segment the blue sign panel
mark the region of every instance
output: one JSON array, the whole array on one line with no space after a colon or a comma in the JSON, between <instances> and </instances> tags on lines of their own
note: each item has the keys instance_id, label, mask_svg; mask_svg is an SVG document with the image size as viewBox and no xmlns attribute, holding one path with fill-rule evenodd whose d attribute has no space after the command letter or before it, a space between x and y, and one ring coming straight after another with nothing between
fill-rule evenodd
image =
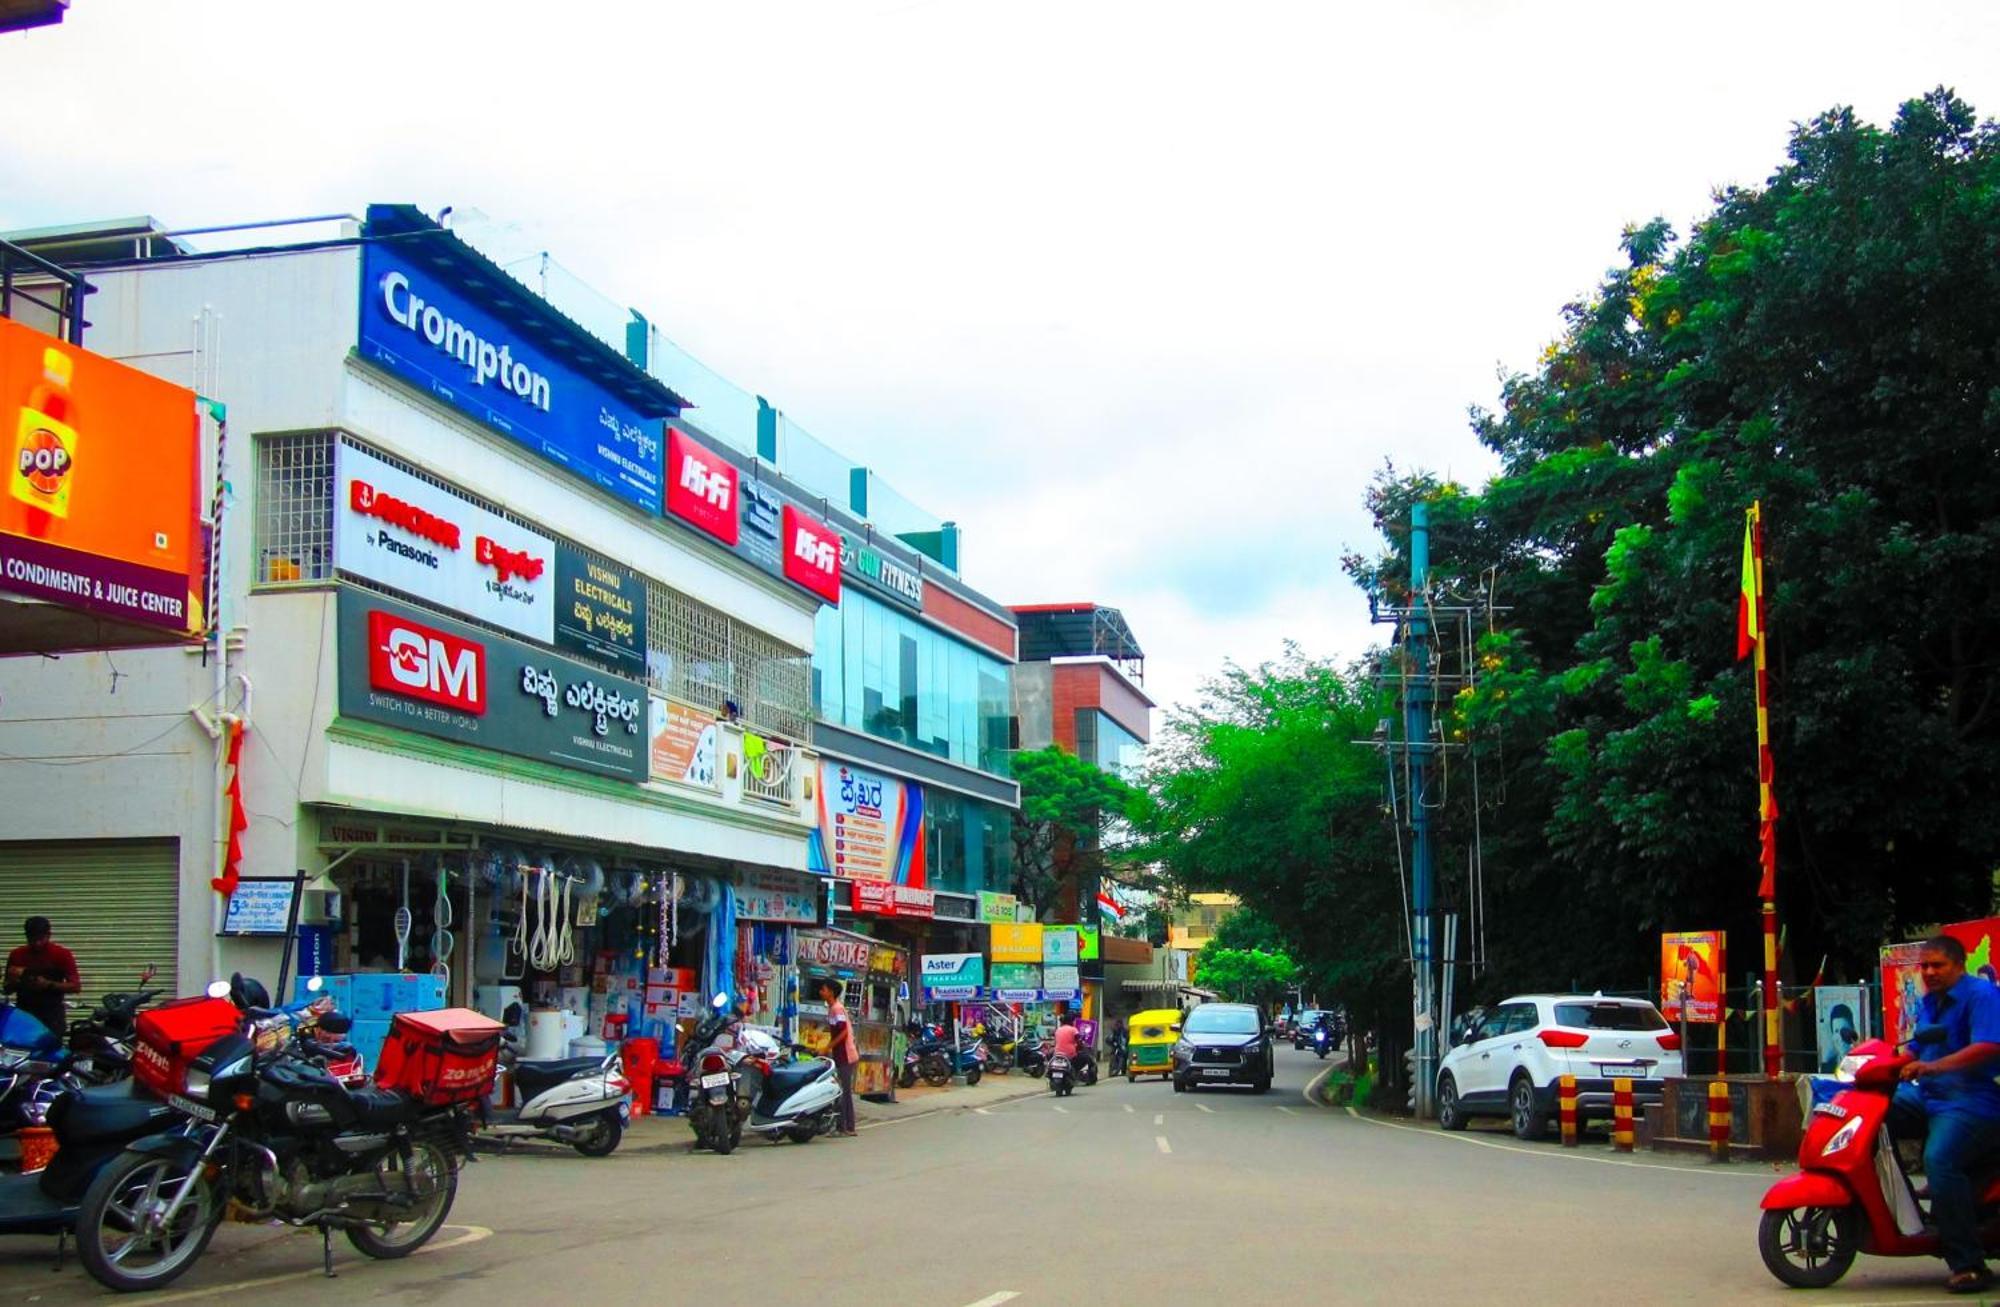
<instances>
[{"instance_id":1,"label":"blue sign panel","mask_svg":"<svg viewBox=\"0 0 2000 1307\"><path fill-rule=\"evenodd\" d=\"M657 515L662 509L662 420L646 418L531 342L524 333L451 288L434 272L376 243L364 246L358 344L361 357L386 368L461 411L586 480Z\"/></svg>"}]
</instances>

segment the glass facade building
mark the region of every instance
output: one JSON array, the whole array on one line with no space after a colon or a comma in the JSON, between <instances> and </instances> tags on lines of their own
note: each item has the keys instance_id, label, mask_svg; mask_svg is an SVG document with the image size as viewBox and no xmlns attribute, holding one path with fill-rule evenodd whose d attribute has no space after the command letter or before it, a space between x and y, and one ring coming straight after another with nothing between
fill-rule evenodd
<instances>
[{"instance_id":1,"label":"glass facade building","mask_svg":"<svg viewBox=\"0 0 2000 1307\"><path fill-rule=\"evenodd\" d=\"M847 589L838 608L822 608L818 616L812 660L813 697L822 720L996 775L1007 775L1011 706L1008 664L854 588Z\"/></svg>"},{"instance_id":2,"label":"glass facade building","mask_svg":"<svg viewBox=\"0 0 2000 1307\"><path fill-rule=\"evenodd\" d=\"M1078 757L1129 782L1136 782L1143 763L1146 743L1100 709L1084 708L1076 712L1076 733Z\"/></svg>"}]
</instances>

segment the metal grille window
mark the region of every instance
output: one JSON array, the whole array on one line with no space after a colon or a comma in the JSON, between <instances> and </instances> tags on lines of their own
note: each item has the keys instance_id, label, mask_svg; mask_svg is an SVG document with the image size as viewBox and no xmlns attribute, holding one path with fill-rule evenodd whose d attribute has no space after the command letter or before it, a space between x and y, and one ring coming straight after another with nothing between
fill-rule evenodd
<instances>
[{"instance_id":1,"label":"metal grille window","mask_svg":"<svg viewBox=\"0 0 2000 1307\"><path fill-rule=\"evenodd\" d=\"M259 584L322 581L332 577L333 433L317 433L263 437L257 442L256 579Z\"/></svg>"},{"instance_id":2,"label":"metal grille window","mask_svg":"<svg viewBox=\"0 0 2000 1307\"><path fill-rule=\"evenodd\" d=\"M810 656L773 640L706 605L648 578L648 681L655 691L721 715L732 701L747 723L800 742L809 737L811 722Z\"/></svg>"}]
</instances>

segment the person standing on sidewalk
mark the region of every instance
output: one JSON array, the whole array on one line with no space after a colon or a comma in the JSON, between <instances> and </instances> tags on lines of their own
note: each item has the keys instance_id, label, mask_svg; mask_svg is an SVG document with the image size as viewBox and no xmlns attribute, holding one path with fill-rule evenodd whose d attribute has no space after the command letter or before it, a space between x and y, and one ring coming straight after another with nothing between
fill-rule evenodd
<instances>
[{"instance_id":1,"label":"person standing on sidewalk","mask_svg":"<svg viewBox=\"0 0 2000 1307\"><path fill-rule=\"evenodd\" d=\"M53 941L51 924L45 916L28 917L24 930L26 944L12 949L6 964L5 991L14 997L15 1006L45 1025L59 1039L66 1035L67 1025L64 996L80 992L81 985L73 952Z\"/></svg>"},{"instance_id":2,"label":"person standing on sidewalk","mask_svg":"<svg viewBox=\"0 0 2000 1307\"><path fill-rule=\"evenodd\" d=\"M828 978L820 981L820 993L827 1006L827 1023L830 1039L829 1053L833 1061L841 1090L838 1133L852 1138L857 1134L854 1095L855 1066L859 1059L851 1020L842 998L844 987L839 980Z\"/></svg>"}]
</instances>

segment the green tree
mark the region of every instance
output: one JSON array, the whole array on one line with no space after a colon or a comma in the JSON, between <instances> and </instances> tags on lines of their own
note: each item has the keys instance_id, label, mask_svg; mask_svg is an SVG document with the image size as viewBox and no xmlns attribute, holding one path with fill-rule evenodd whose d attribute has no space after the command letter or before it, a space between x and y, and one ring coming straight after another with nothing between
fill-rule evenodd
<instances>
[{"instance_id":1,"label":"green tree","mask_svg":"<svg viewBox=\"0 0 2000 1307\"><path fill-rule=\"evenodd\" d=\"M1114 865L1126 867L1121 848L1104 848L1103 834L1108 824L1122 816L1135 798L1135 790L1120 778L1056 746L1015 754L1011 771L1021 790L1020 808L1013 823L1014 869L1013 894L1033 909L1038 920L1047 919L1068 893L1081 906L1092 901L1098 878ZM1146 878L1138 869L1130 869L1120 878L1142 888Z\"/></svg>"},{"instance_id":2,"label":"green tree","mask_svg":"<svg viewBox=\"0 0 2000 1307\"><path fill-rule=\"evenodd\" d=\"M1219 947L1219 939L1212 939L1197 954L1194 983L1219 994L1229 1001L1256 1003L1266 1007L1281 999L1298 974L1298 967L1287 954L1281 951Z\"/></svg>"}]
</instances>

